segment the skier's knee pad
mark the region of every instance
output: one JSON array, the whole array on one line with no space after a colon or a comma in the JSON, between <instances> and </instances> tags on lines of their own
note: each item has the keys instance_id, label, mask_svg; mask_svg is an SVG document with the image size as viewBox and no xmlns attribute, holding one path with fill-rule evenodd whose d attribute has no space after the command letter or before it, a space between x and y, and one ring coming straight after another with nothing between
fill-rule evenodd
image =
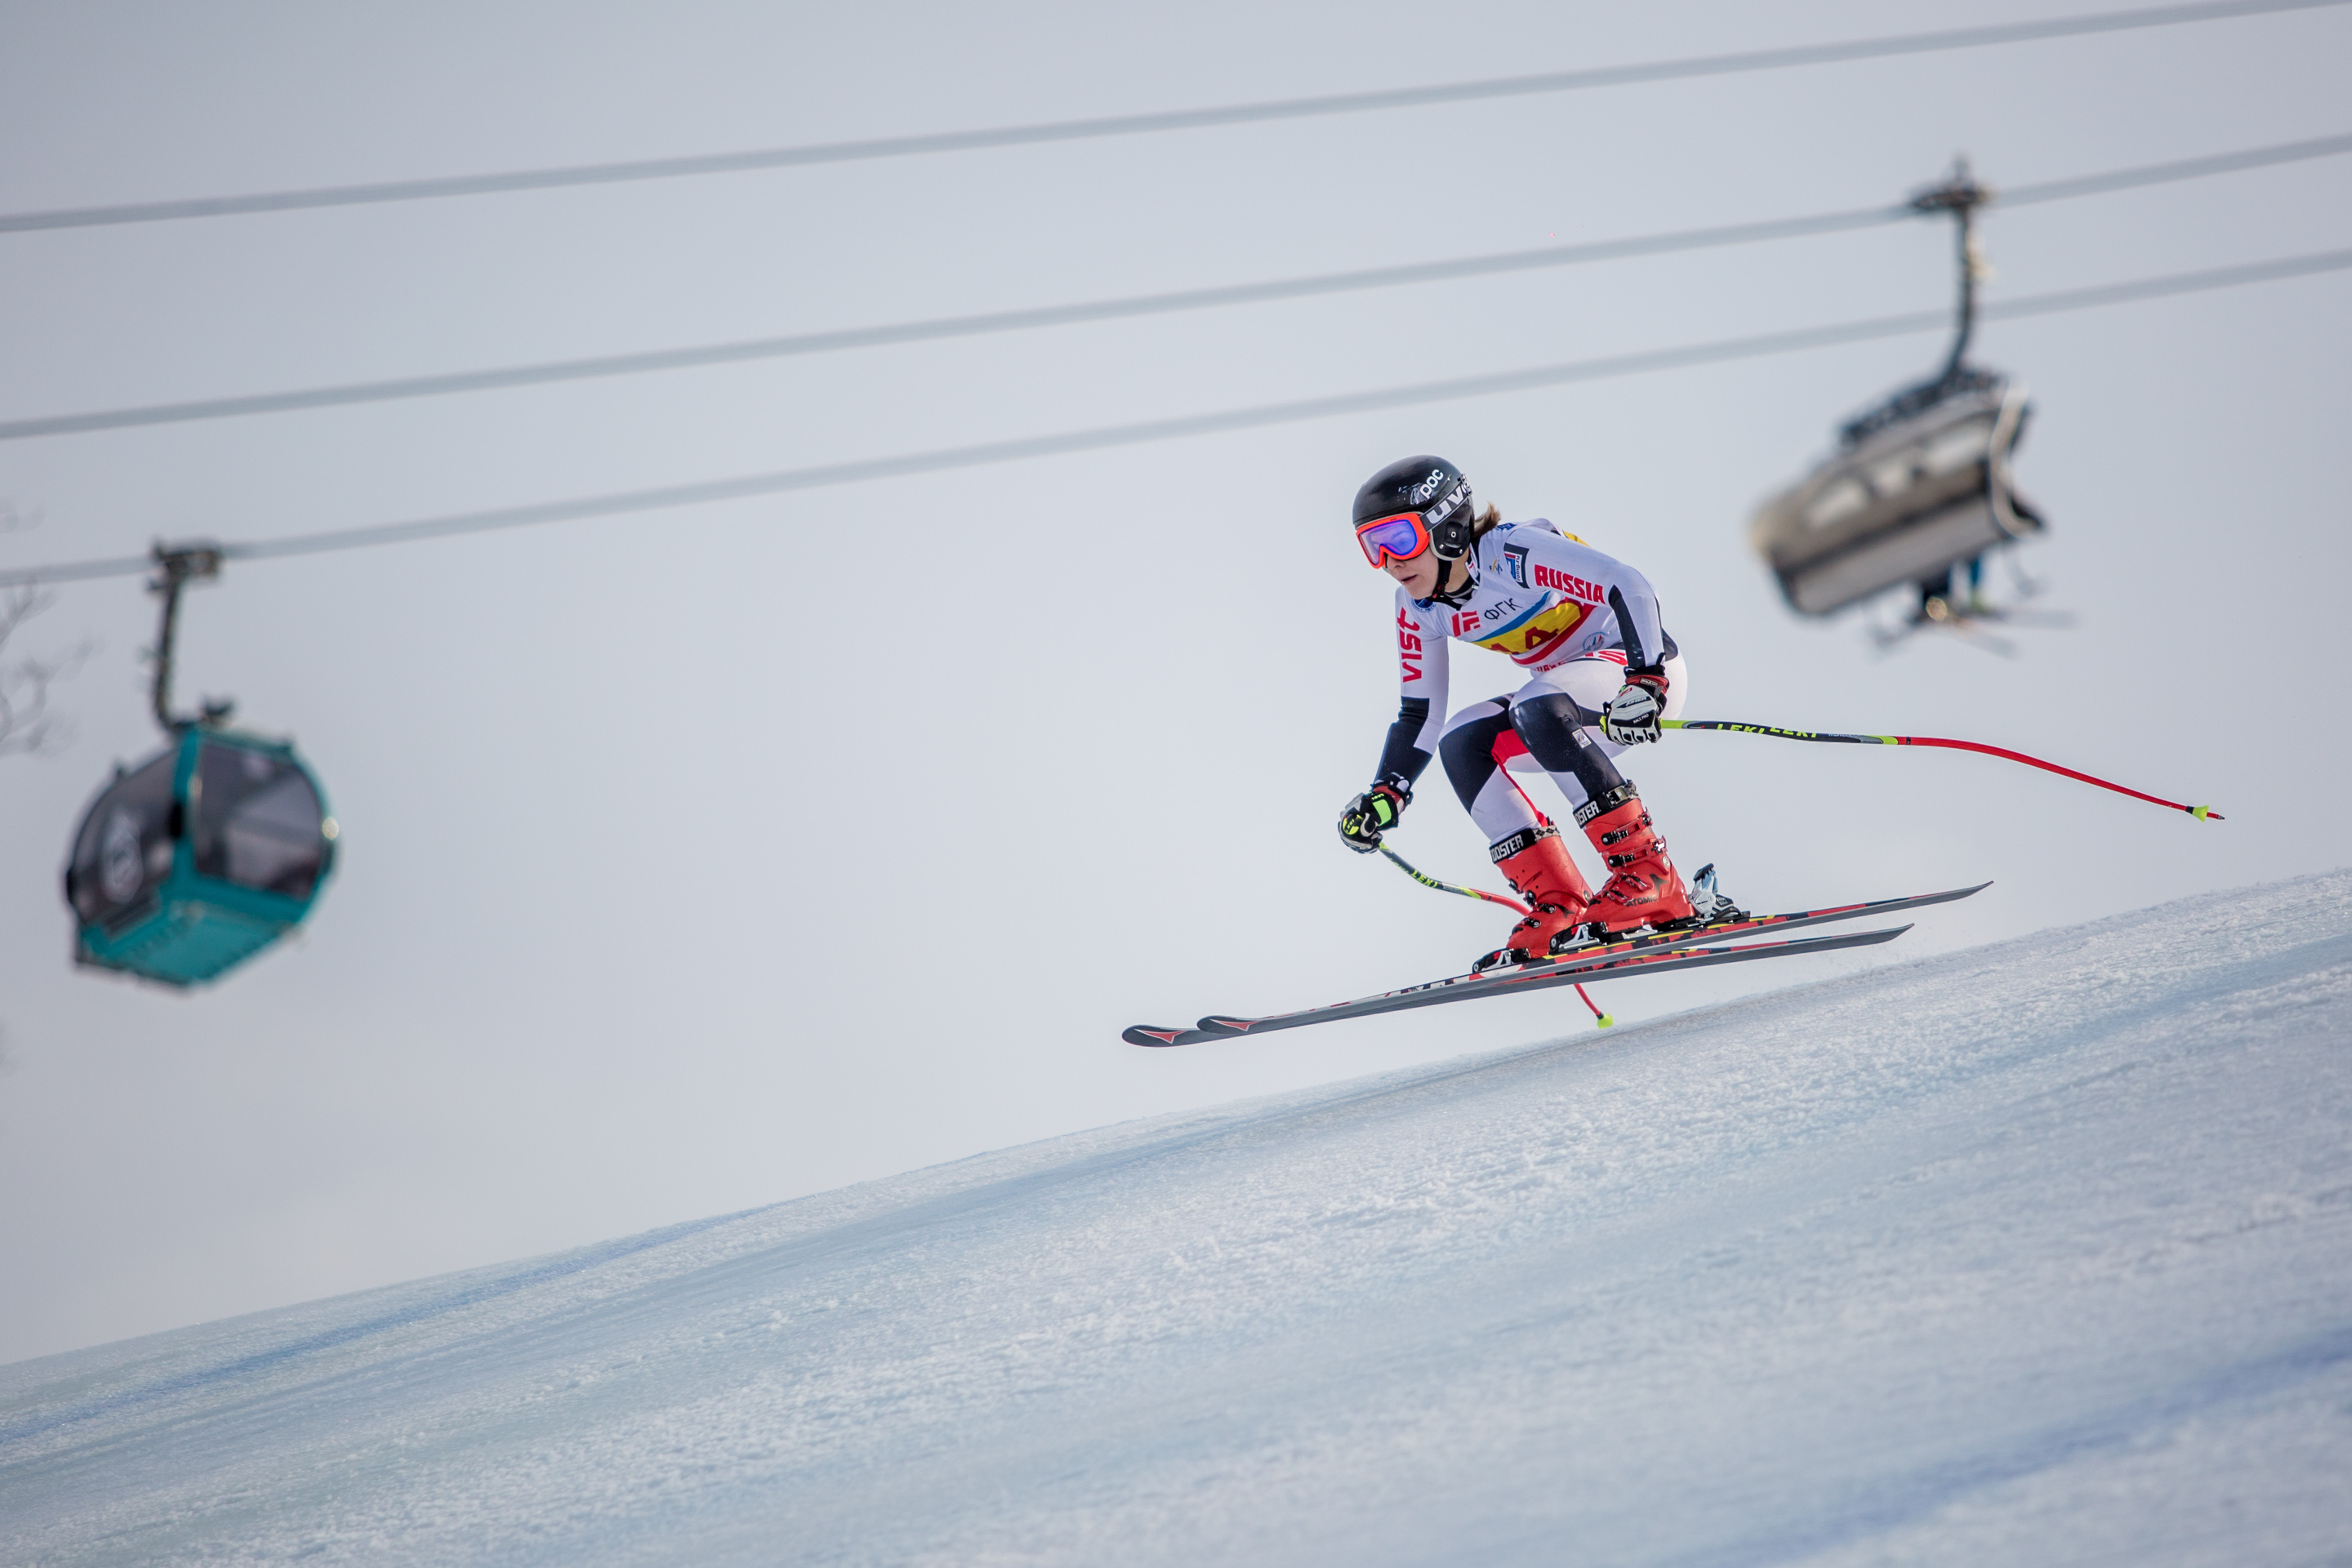
<instances>
[{"instance_id":1,"label":"skier's knee pad","mask_svg":"<svg viewBox=\"0 0 2352 1568\"><path fill-rule=\"evenodd\" d=\"M1625 782L1609 757L1591 742L1585 729L1597 721L1567 694L1554 693L1529 698L1510 710L1510 721L1534 760L1549 773L1572 774L1583 786L1589 798L1598 799Z\"/></svg>"}]
</instances>

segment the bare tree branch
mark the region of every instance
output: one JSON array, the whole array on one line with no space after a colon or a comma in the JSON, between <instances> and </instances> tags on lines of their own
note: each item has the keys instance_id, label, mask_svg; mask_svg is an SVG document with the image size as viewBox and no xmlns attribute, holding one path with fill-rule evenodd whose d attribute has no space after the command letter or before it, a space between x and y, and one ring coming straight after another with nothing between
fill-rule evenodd
<instances>
[{"instance_id":1,"label":"bare tree branch","mask_svg":"<svg viewBox=\"0 0 2352 1568\"><path fill-rule=\"evenodd\" d=\"M12 663L0 663L0 756L13 752L32 754L56 750L70 737L69 728L48 708L51 686L70 677L94 649L86 643L56 658L22 658ZM0 651L4 651L16 630L54 603L54 595L26 585L0 595Z\"/></svg>"}]
</instances>

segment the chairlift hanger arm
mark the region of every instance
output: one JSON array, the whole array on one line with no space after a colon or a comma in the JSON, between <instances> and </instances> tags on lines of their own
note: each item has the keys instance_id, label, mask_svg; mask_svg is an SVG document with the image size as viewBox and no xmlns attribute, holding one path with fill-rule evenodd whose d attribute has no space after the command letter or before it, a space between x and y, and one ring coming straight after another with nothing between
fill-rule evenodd
<instances>
[{"instance_id":1,"label":"chairlift hanger arm","mask_svg":"<svg viewBox=\"0 0 2352 1568\"><path fill-rule=\"evenodd\" d=\"M1966 361L1978 312L1977 286L1988 271L1975 226L1975 211L1997 199L1993 188L1976 181L1965 154L1960 154L1944 181L1915 192L1905 205L1912 213L1927 216L1949 212L1955 218L1958 279L1955 338L1942 367L1929 378L1901 390L1845 423L1838 429L1839 445L1851 451L1882 430L1912 419L1958 394L1999 386L2001 379L1994 374L1968 367Z\"/></svg>"},{"instance_id":2,"label":"chairlift hanger arm","mask_svg":"<svg viewBox=\"0 0 2352 1568\"><path fill-rule=\"evenodd\" d=\"M1985 269L1975 226L1976 209L1995 201L1996 191L1976 180L1965 153L1956 157L1952 172L1942 183L1916 192L1907 205L1922 216L1948 211L1956 220L1955 239L1958 277L1957 325L1955 342L1938 379L1938 384L1950 384L1959 378L1976 319L1977 286Z\"/></svg>"}]
</instances>

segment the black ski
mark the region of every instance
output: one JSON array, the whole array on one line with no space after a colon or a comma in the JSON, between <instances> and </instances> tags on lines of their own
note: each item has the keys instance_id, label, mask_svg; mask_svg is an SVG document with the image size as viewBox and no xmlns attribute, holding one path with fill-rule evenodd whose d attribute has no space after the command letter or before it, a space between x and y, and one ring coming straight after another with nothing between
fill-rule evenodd
<instances>
[{"instance_id":1,"label":"black ski","mask_svg":"<svg viewBox=\"0 0 2352 1568\"><path fill-rule=\"evenodd\" d=\"M1290 1013L1251 1018L1211 1014L1191 1029L1131 1026L1121 1036L1129 1044L1154 1047L1192 1044L1493 995L1514 994L1580 982L1863 946L1891 941L1911 928L1907 925L1845 935L1775 941L1736 946L1717 945L1754 932L1773 931L1946 902L1969 896L1990 883L1933 894L1721 921L1695 929L1586 945L1557 958L1475 974L1459 975L1360 999Z\"/></svg>"},{"instance_id":2,"label":"black ski","mask_svg":"<svg viewBox=\"0 0 2352 1568\"><path fill-rule=\"evenodd\" d=\"M1685 947L1719 942L1766 931L1779 931L1864 917L1874 917L1962 900L1991 885L1988 882L1935 893L1759 916L1739 914L1696 927L1671 930L1608 942L1591 942L1573 947L1554 958L1523 965L1521 969L1539 969L1551 963L1576 963L1585 958L1668 947Z\"/></svg>"}]
</instances>

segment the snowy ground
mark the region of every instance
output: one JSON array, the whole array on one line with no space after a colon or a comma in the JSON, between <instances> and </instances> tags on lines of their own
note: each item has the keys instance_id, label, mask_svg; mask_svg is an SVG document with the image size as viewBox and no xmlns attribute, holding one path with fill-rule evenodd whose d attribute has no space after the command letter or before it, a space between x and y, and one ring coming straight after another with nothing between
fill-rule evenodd
<instances>
[{"instance_id":1,"label":"snowy ground","mask_svg":"<svg viewBox=\"0 0 2352 1568\"><path fill-rule=\"evenodd\" d=\"M53 1563L373 1560L406 1563L2352 1563L2352 880L2340 872L1793 989L1714 1009L1200 1115L1110 1129L593 1248L0 1368L0 1562ZM1278 1051L1282 1037L1196 1048Z\"/></svg>"}]
</instances>

